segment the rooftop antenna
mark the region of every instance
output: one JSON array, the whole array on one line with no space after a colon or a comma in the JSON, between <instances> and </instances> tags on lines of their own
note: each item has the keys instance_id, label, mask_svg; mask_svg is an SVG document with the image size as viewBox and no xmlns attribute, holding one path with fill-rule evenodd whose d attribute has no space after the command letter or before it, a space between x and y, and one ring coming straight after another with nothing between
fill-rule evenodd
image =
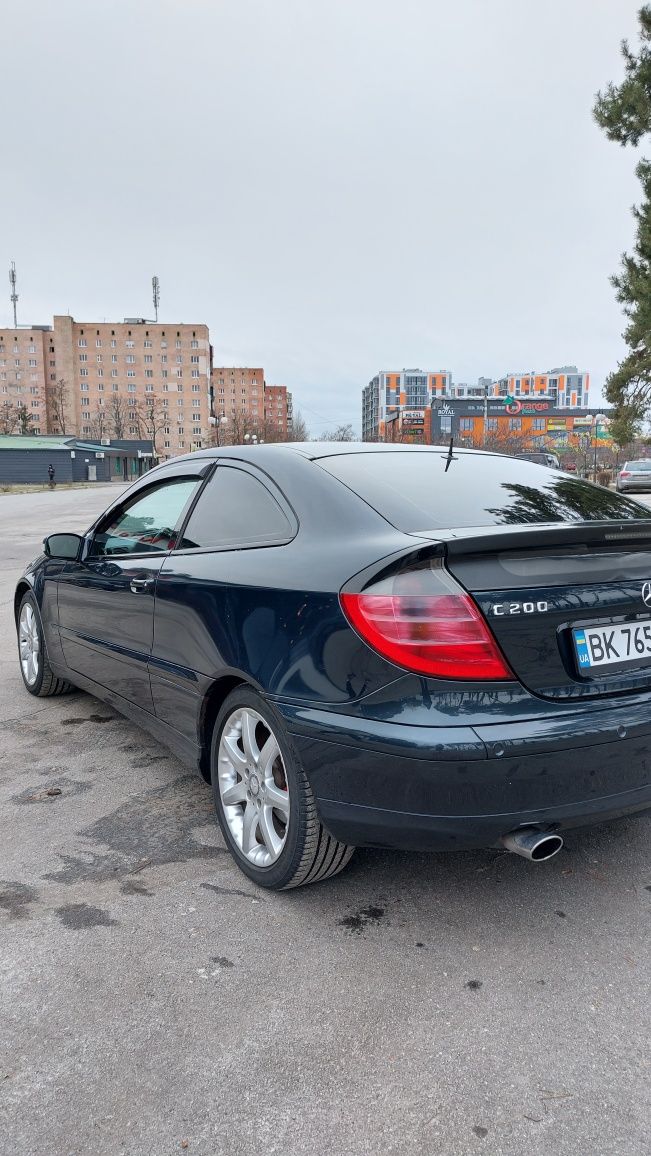
<instances>
[{"instance_id":1,"label":"rooftop antenna","mask_svg":"<svg viewBox=\"0 0 651 1156\"><path fill-rule=\"evenodd\" d=\"M157 276L153 276L152 281L153 302L155 313L155 321L158 322L158 312L160 300L160 290L159 279Z\"/></svg>"},{"instance_id":2,"label":"rooftop antenna","mask_svg":"<svg viewBox=\"0 0 651 1156\"><path fill-rule=\"evenodd\" d=\"M9 280L11 288L10 300L11 300L13 308L14 328L17 328L17 309L18 295L16 291L16 274L15 263L12 259L9 271Z\"/></svg>"}]
</instances>

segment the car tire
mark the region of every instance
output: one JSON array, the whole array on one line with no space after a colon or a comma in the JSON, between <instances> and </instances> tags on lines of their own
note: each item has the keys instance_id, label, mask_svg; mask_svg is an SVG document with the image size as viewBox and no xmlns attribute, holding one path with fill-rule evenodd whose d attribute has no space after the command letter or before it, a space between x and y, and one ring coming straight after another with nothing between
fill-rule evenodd
<instances>
[{"instance_id":1,"label":"car tire","mask_svg":"<svg viewBox=\"0 0 651 1156\"><path fill-rule=\"evenodd\" d=\"M19 663L24 685L28 692L37 697L48 697L63 694L75 689L69 682L58 677L51 669L47 655L40 616L34 596L30 593L26 593L20 603L17 621Z\"/></svg>"},{"instance_id":2,"label":"car tire","mask_svg":"<svg viewBox=\"0 0 651 1156\"><path fill-rule=\"evenodd\" d=\"M228 847L242 872L260 886L275 890L290 889L330 878L340 872L351 859L355 849L330 836L319 820L312 790L279 713L252 688L239 686L227 697L218 714L213 732L211 751L211 776L217 816Z\"/></svg>"}]
</instances>

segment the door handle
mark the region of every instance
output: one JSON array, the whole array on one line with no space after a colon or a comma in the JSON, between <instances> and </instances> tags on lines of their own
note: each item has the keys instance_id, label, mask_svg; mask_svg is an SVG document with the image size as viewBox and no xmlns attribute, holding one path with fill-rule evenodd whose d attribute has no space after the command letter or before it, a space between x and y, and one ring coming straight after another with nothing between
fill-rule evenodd
<instances>
[{"instance_id":1,"label":"door handle","mask_svg":"<svg viewBox=\"0 0 651 1156\"><path fill-rule=\"evenodd\" d=\"M155 579L151 576L140 578L132 578L130 581L130 590L134 593L138 593L153 585Z\"/></svg>"}]
</instances>

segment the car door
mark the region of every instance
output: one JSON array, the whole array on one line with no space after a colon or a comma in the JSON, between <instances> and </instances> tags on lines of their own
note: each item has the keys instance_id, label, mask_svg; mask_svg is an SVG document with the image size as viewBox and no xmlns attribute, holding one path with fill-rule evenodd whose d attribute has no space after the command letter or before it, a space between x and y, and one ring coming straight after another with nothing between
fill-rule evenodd
<instances>
[{"instance_id":1,"label":"car door","mask_svg":"<svg viewBox=\"0 0 651 1156\"><path fill-rule=\"evenodd\" d=\"M146 711L153 712L148 663L152 642L156 579L186 512L210 465L204 461L186 464L156 477L129 496L97 523L87 542L81 561L67 563L58 580L58 618L61 643L66 663L71 669Z\"/></svg>"},{"instance_id":2,"label":"car door","mask_svg":"<svg viewBox=\"0 0 651 1156\"><path fill-rule=\"evenodd\" d=\"M165 557L158 582L151 666L152 690L156 714L173 727L188 746L196 746L198 720L206 691L217 676L233 669L250 669L254 677L265 682L265 664L278 662L277 655L270 654L267 642L277 636L271 608L256 606L242 614L236 591L245 588L252 572L262 587L270 552L293 540L298 528L294 512L273 482L264 474L241 462L223 461L200 494L178 538L176 548ZM242 646L247 650L247 659L242 659Z\"/></svg>"}]
</instances>

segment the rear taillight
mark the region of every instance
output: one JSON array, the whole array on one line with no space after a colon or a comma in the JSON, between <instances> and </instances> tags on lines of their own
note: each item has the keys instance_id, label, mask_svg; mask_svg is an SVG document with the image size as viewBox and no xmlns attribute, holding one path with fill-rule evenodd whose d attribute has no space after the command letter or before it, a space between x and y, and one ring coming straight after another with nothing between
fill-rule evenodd
<instances>
[{"instance_id":1,"label":"rear taillight","mask_svg":"<svg viewBox=\"0 0 651 1156\"><path fill-rule=\"evenodd\" d=\"M474 680L513 680L513 676L477 606L469 595L462 591L439 565L427 566L394 575L368 587L362 593L341 593L342 608L350 622L364 640L388 660L413 672L440 678Z\"/></svg>"},{"instance_id":2,"label":"rear taillight","mask_svg":"<svg viewBox=\"0 0 651 1156\"><path fill-rule=\"evenodd\" d=\"M620 472L620 478L622 478L630 476L630 471L627 471L623 470L621 471Z\"/></svg>"}]
</instances>

